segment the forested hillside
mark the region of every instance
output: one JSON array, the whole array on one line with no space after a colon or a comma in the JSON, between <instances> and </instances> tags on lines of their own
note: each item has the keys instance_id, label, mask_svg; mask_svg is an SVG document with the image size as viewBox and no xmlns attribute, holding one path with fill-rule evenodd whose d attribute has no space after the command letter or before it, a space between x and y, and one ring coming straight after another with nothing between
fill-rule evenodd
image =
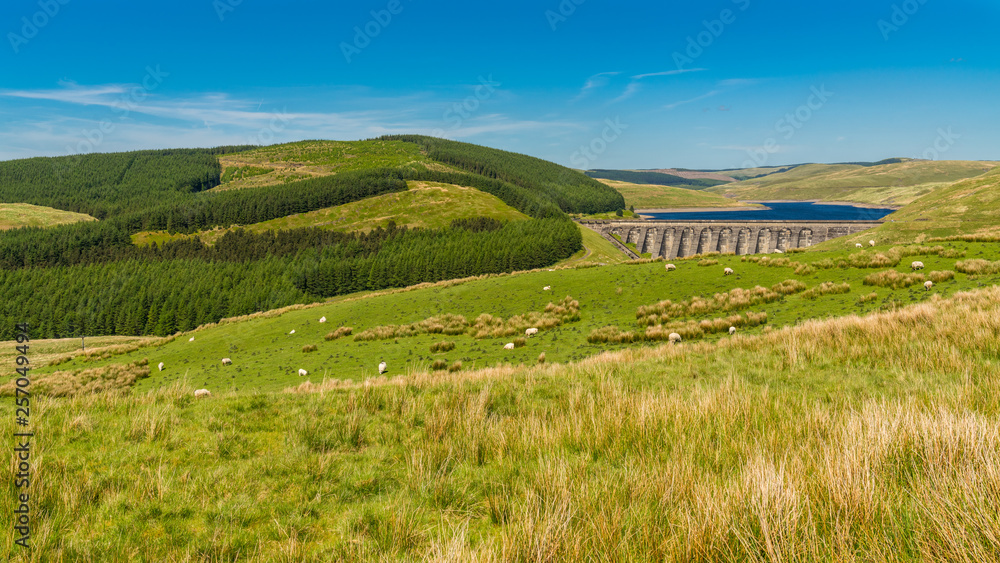
<instances>
[{"instance_id":1,"label":"forested hillside","mask_svg":"<svg viewBox=\"0 0 1000 563\"><path fill-rule=\"evenodd\" d=\"M637 184L655 185L677 187L687 187L693 189L700 189L722 185L729 182L719 180L700 178L687 178L655 171L607 170L586 170L586 175L592 178L627 182Z\"/></svg>"},{"instance_id":2,"label":"forested hillside","mask_svg":"<svg viewBox=\"0 0 1000 563\"><path fill-rule=\"evenodd\" d=\"M168 334L225 318L358 291L399 287L424 282L549 266L581 249L581 233L559 207L571 198L588 205L624 207L601 189L574 196L569 183L548 182L556 165L532 163L539 175L514 170L528 156L493 162L485 176L467 159L469 173L408 167L384 168L357 165L347 171L250 189L217 191L222 172L217 156L242 148L158 151L0 162L0 199L92 214L102 220L48 228L22 228L0 233L0 277L9 297L0 303L0 337L8 338L15 322L29 322L38 328L37 337L119 334ZM532 219L516 221L459 221L449 227L432 229L378 228L365 233L342 233L311 228L255 233L234 229L209 245L195 237L146 247L134 246L131 236L144 230L183 233L257 223L359 201L378 195L407 191L407 180L455 184L488 192Z\"/></svg>"},{"instance_id":3,"label":"forested hillside","mask_svg":"<svg viewBox=\"0 0 1000 563\"><path fill-rule=\"evenodd\" d=\"M483 176L516 185L549 199L565 212L591 214L618 210L625 207L624 200L621 195L611 188L577 171L529 156L455 141L415 135L385 136L383 140L397 140L419 144L431 159Z\"/></svg>"}]
</instances>

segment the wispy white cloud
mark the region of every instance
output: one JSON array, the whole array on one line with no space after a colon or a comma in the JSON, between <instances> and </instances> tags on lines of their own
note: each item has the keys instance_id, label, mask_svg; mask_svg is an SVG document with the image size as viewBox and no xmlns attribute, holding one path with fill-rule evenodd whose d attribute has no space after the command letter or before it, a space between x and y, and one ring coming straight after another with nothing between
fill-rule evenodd
<instances>
[{"instance_id":1,"label":"wispy white cloud","mask_svg":"<svg viewBox=\"0 0 1000 563\"><path fill-rule=\"evenodd\" d=\"M610 78L621 73L614 70L614 72L604 72L593 75L588 78L576 97L575 97L570 101L573 103L580 101L588 95L590 91L604 86L608 84Z\"/></svg>"},{"instance_id":2,"label":"wispy white cloud","mask_svg":"<svg viewBox=\"0 0 1000 563\"><path fill-rule=\"evenodd\" d=\"M631 81L621 95L612 100L610 104L618 103L629 99L641 90L641 81L650 78L669 76L674 76L687 73L702 72L708 69L700 68L694 68L692 69L682 69L635 75L631 77Z\"/></svg>"},{"instance_id":3,"label":"wispy white cloud","mask_svg":"<svg viewBox=\"0 0 1000 563\"><path fill-rule=\"evenodd\" d=\"M678 101L664 106L665 109L670 110L680 106L692 103L715 96L723 91L720 89L716 89L690 99Z\"/></svg>"}]
</instances>

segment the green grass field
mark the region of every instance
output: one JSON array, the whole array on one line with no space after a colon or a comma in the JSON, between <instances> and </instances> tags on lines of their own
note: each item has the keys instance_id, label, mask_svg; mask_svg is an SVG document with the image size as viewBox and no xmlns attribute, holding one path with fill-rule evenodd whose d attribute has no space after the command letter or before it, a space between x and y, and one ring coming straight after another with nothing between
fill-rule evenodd
<instances>
[{"instance_id":1,"label":"green grass field","mask_svg":"<svg viewBox=\"0 0 1000 563\"><path fill-rule=\"evenodd\" d=\"M429 162L416 145L404 142L375 140L371 141L304 141L264 147L251 151L221 156L220 161L223 167L223 178L230 180L214 189L219 190L244 188L278 184L299 179L329 175L344 171L387 167L391 168L418 163L425 167L446 168L442 165Z\"/></svg>"},{"instance_id":2,"label":"green grass field","mask_svg":"<svg viewBox=\"0 0 1000 563\"><path fill-rule=\"evenodd\" d=\"M382 195L343 205L295 215L242 227L251 232L312 227L341 231L369 231L379 226L385 227L391 220L400 226L427 228L442 228L450 225L454 219L478 217L489 217L505 221L526 219L527 216L510 207L494 196L472 188L440 183L410 181L408 191ZM215 229L190 235L161 232L144 232L133 235L132 240L137 246L197 236L203 241L210 244L231 229Z\"/></svg>"},{"instance_id":3,"label":"green grass field","mask_svg":"<svg viewBox=\"0 0 1000 563\"><path fill-rule=\"evenodd\" d=\"M693 208L758 207L714 194L689 189L654 185L646 185L610 180L599 180L621 193L625 197L626 205L639 209Z\"/></svg>"},{"instance_id":4,"label":"green grass field","mask_svg":"<svg viewBox=\"0 0 1000 563\"><path fill-rule=\"evenodd\" d=\"M964 161L913 161L874 166L813 164L799 166L789 171L707 189L708 192L728 195L743 200L773 201L788 200L842 201L878 205L906 205L927 194L957 181L981 175L995 167L996 163Z\"/></svg>"},{"instance_id":5,"label":"green grass field","mask_svg":"<svg viewBox=\"0 0 1000 563\"><path fill-rule=\"evenodd\" d=\"M18 203L5 203L0 205L0 230L16 229L22 227L47 227L86 221L93 221L97 220L88 215L28 204Z\"/></svg>"},{"instance_id":6,"label":"green grass field","mask_svg":"<svg viewBox=\"0 0 1000 563\"><path fill-rule=\"evenodd\" d=\"M11 561L362 561L389 560L490 561L590 561L598 554L621 560L716 561L994 561L999 557L1000 381L996 328L1000 288L963 294L869 317L848 317L708 342L638 348L568 365L404 374L370 384L340 383L282 393L216 390L210 399L193 399L200 377L130 396L115 391L60 399L33 397L33 553L15 549L12 532L0 539L0 551ZM267 330L288 328L255 321L232 353L235 368L275 349ZM612 284L645 273L640 265L582 270L613 274ZM0 429L9 436L16 431L12 400L0 402ZM12 529L13 493L0 496L0 526ZM192 346L226 346L204 330ZM505 280L538 282L534 274ZM569 346L571 338L564 331L557 345Z\"/></svg>"}]
</instances>

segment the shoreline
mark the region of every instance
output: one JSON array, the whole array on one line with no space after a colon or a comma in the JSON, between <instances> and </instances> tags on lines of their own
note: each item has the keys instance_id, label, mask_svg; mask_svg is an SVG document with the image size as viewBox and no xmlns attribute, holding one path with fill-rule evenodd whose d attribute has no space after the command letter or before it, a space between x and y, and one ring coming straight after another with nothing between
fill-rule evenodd
<instances>
[{"instance_id":1,"label":"shoreline","mask_svg":"<svg viewBox=\"0 0 1000 563\"><path fill-rule=\"evenodd\" d=\"M709 212L713 213L717 212L744 211L758 211L771 209L764 205L758 206L724 207L691 207L669 208L645 209L637 209L634 213L640 216L645 213L688 213Z\"/></svg>"},{"instance_id":2,"label":"shoreline","mask_svg":"<svg viewBox=\"0 0 1000 563\"><path fill-rule=\"evenodd\" d=\"M809 203L819 205L832 205L847 206L868 209L876 209L899 210L906 206L883 205L844 201L801 200L741 200L747 203L756 203L760 204L775 203Z\"/></svg>"}]
</instances>

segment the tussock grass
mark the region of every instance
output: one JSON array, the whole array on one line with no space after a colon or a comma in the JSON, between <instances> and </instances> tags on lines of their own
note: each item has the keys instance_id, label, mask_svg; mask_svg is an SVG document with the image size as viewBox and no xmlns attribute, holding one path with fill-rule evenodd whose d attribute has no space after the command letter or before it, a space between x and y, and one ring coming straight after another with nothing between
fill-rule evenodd
<instances>
[{"instance_id":1,"label":"tussock grass","mask_svg":"<svg viewBox=\"0 0 1000 563\"><path fill-rule=\"evenodd\" d=\"M331 332L324 336L325 341L330 341L337 340L346 336L351 335L353 331L353 327L340 327L332 332Z\"/></svg>"},{"instance_id":2,"label":"tussock grass","mask_svg":"<svg viewBox=\"0 0 1000 563\"><path fill-rule=\"evenodd\" d=\"M485 313L480 315L471 322L463 315L446 314L407 325L385 325L365 330L354 337L354 341L369 341L411 337L424 334L458 335L467 333L477 339L510 336L523 333L527 328L549 329L579 320L579 302L567 295L560 303L548 303L542 312L532 312L511 317L507 319Z\"/></svg>"},{"instance_id":3,"label":"tussock grass","mask_svg":"<svg viewBox=\"0 0 1000 563\"><path fill-rule=\"evenodd\" d=\"M703 259L699 261L698 261L697 265L703 267L713 266L719 264L719 261L714 259Z\"/></svg>"},{"instance_id":4,"label":"tussock grass","mask_svg":"<svg viewBox=\"0 0 1000 563\"><path fill-rule=\"evenodd\" d=\"M452 341L442 341L431 344L430 349L431 354L432 353L447 352L455 349L456 344Z\"/></svg>"},{"instance_id":5,"label":"tussock grass","mask_svg":"<svg viewBox=\"0 0 1000 563\"><path fill-rule=\"evenodd\" d=\"M878 292L872 292L872 293L865 295L859 297L857 302L860 304L863 304L876 301L878 298Z\"/></svg>"},{"instance_id":6,"label":"tussock grass","mask_svg":"<svg viewBox=\"0 0 1000 563\"><path fill-rule=\"evenodd\" d=\"M972 259L970 260L960 261L956 263L955 268L958 272L974 275L990 275L1000 273L1000 261L992 261L981 259Z\"/></svg>"},{"instance_id":7,"label":"tussock grass","mask_svg":"<svg viewBox=\"0 0 1000 563\"><path fill-rule=\"evenodd\" d=\"M802 293L802 297L806 299L815 299L821 296L831 294L845 294L850 292L850 283L845 283L825 282L817 286L816 286Z\"/></svg>"},{"instance_id":8,"label":"tussock grass","mask_svg":"<svg viewBox=\"0 0 1000 563\"><path fill-rule=\"evenodd\" d=\"M303 353L309 353L314 352L318 350L318 347L315 345L304 345L302 349Z\"/></svg>"},{"instance_id":9,"label":"tussock grass","mask_svg":"<svg viewBox=\"0 0 1000 563\"><path fill-rule=\"evenodd\" d=\"M653 305L638 307L636 314L639 326L650 326L659 325L681 317L744 309L780 300L784 296L794 294L805 290L807 285L797 280L786 280L768 288L757 286L751 289L736 288L724 293L717 293L709 298L697 296L689 299L677 302L665 300Z\"/></svg>"},{"instance_id":10,"label":"tussock grass","mask_svg":"<svg viewBox=\"0 0 1000 563\"><path fill-rule=\"evenodd\" d=\"M588 342L616 344L667 341L671 333L677 333L685 340L691 340L703 338L708 335L725 332L731 327L751 327L763 325L767 322L767 312L756 313L749 312L744 315L735 315L723 318L709 319L698 321L675 322L647 327L644 331L626 331L614 326L608 326L593 330L588 336Z\"/></svg>"},{"instance_id":11,"label":"tussock grass","mask_svg":"<svg viewBox=\"0 0 1000 563\"><path fill-rule=\"evenodd\" d=\"M150 375L148 360L144 359L127 364L115 364L89 369L60 371L32 376L32 393L55 397L67 397L112 391L128 392L136 381ZM0 396L14 396L16 383L12 380L0 386Z\"/></svg>"},{"instance_id":12,"label":"tussock grass","mask_svg":"<svg viewBox=\"0 0 1000 563\"><path fill-rule=\"evenodd\" d=\"M863 281L864 285L870 286L887 287L893 289L900 289L925 282L926 278L924 274L916 273L902 273L895 270L887 270L866 276Z\"/></svg>"}]
</instances>

